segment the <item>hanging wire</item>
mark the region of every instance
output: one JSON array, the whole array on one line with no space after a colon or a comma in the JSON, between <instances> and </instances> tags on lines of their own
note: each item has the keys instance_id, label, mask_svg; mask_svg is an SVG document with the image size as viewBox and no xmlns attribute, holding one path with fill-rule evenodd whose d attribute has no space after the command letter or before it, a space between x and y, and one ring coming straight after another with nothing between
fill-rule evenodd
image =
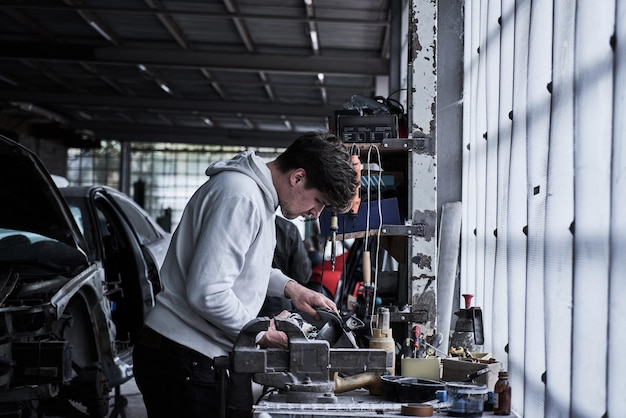
<instances>
[{"instance_id":1,"label":"hanging wire","mask_svg":"<svg viewBox=\"0 0 626 418\"><path fill-rule=\"evenodd\" d=\"M376 305L377 284L379 265L380 242L382 226L383 225L381 199L382 195L382 162L379 148L374 145L370 145L367 156L367 175L368 179L367 184L367 193L368 199L366 223L366 230L364 244L364 251L368 251L369 243L370 227L371 205L369 201L371 194L371 182L372 150L375 150L378 166L379 167L376 184L377 188L377 207L379 219L379 226L377 232L377 238L374 271L374 276L372 282L374 291L371 302L371 312L374 313ZM373 324L373 315L370 316L370 328Z\"/></svg>"},{"instance_id":2,"label":"hanging wire","mask_svg":"<svg viewBox=\"0 0 626 418\"><path fill-rule=\"evenodd\" d=\"M367 155L367 202L366 225L364 243L364 247L363 252L368 251L369 243L370 226L370 222L371 202L370 203L371 195L371 152L372 146L370 145ZM369 323L370 331L373 327L373 315L370 315L370 319ZM375 306L375 303L370 312L374 312L373 310ZM364 291L368 292L367 287ZM365 271L363 273L365 276ZM375 302L375 297L373 299Z\"/></svg>"},{"instance_id":3,"label":"hanging wire","mask_svg":"<svg viewBox=\"0 0 626 418\"><path fill-rule=\"evenodd\" d=\"M379 226L376 233L377 237L375 259L375 264L373 281L374 285L374 292L371 303L372 303L372 312L374 312L376 305L377 288L379 268L380 250L380 244L383 221L382 212L382 205L381 201L382 195L382 162L379 148L375 145L371 145L368 151L368 163L372 162L370 156L372 149L376 151L377 162L379 167L376 184L377 202L377 206L379 221ZM369 164L368 168L372 166Z\"/></svg>"}]
</instances>

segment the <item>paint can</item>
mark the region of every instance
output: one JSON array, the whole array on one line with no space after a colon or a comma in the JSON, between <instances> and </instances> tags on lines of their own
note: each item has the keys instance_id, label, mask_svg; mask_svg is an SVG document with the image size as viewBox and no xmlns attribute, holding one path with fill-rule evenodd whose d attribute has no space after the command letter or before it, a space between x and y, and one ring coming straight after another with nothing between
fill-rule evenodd
<instances>
[{"instance_id":1,"label":"paint can","mask_svg":"<svg viewBox=\"0 0 626 418\"><path fill-rule=\"evenodd\" d=\"M446 382L447 397L450 404L448 411L448 416L463 417L482 417L484 408L484 398L488 391L487 385L481 384L462 382Z\"/></svg>"}]
</instances>

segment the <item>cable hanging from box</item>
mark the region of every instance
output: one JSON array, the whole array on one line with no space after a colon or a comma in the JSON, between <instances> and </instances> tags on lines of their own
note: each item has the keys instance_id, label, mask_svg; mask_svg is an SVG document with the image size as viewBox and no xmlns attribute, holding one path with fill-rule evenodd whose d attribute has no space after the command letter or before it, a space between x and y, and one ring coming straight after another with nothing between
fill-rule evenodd
<instances>
[{"instance_id":1,"label":"cable hanging from box","mask_svg":"<svg viewBox=\"0 0 626 418\"><path fill-rule=\"evenodd\" d=\"M370 312L375 312L376 305L377 283L379 264L379 257L381 233L383 223L381 202L382 194L382 164L380 151L376 145L370 145L368 149L367 158L367 195L368 203L367 207L366 226L363 257L363 266L364 284L368 286L373 284L372 288L373 292L372 297L370 301L371 305ZM371 261L369 247L371 204L370 200L371 196L371 184L372 150L375 150L379 169L376 178L376 183L377 205L379 224L377 231L377 236L375 260L374 277L373 283L371 280ZM370 317L370 326L372 319Z\"/></svg>"}]
</instances>

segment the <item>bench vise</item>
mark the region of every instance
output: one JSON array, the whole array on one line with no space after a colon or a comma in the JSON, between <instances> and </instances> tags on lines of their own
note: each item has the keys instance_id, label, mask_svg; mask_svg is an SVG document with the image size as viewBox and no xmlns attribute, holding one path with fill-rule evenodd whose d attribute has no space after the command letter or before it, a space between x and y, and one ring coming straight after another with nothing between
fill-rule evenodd
<instances>
[{"instance_id":1,"label":"bench vise","mask_svg":"<svg viewBox=\"0 0 626 418\"><path fill-rule=\"evenodd\" d=\"M335 383L331 376L336 373L350 375L375 372L382 375L388 366L388 357L386 351L381 349L363 349L357 347L350 329L337 315L326 310L318 310L321 320L316 322L313 318L302 318L298 313L288 318L274 318L276 329L286 333L289 341L289 349L261 348L256 345L257 335L269 328L270 319L266 317L253 319L242 330L231 354L231 364L235 372L253 374L252 379L262 385L278 389L278 393L270 395L271 401L306 403L336 403L337 399L334 393Z\"/></svg>"}]
</instances>

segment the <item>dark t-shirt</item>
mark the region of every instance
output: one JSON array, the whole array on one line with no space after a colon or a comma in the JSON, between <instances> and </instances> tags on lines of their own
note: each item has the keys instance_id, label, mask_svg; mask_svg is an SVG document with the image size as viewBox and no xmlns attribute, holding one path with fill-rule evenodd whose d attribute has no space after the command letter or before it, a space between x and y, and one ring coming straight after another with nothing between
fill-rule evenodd
<instances>
[{"instance_id":1,"label":"dark t-shirt","mask_svg":"<svg viewBox=\"0 0 626 418\"><path fill-rule=\"evenodd\" d=\"M277 215L276 217L276 244L273 261L273 267L280 269L283 273L301 284L305 284L309 281L311 274L311 261L297 226L290 221ZM281 297L267 297L263 306L258 316L271 316L279 314L283 310L291 311L293 307L289 299Z\"/></svg>"}]
</instances>

